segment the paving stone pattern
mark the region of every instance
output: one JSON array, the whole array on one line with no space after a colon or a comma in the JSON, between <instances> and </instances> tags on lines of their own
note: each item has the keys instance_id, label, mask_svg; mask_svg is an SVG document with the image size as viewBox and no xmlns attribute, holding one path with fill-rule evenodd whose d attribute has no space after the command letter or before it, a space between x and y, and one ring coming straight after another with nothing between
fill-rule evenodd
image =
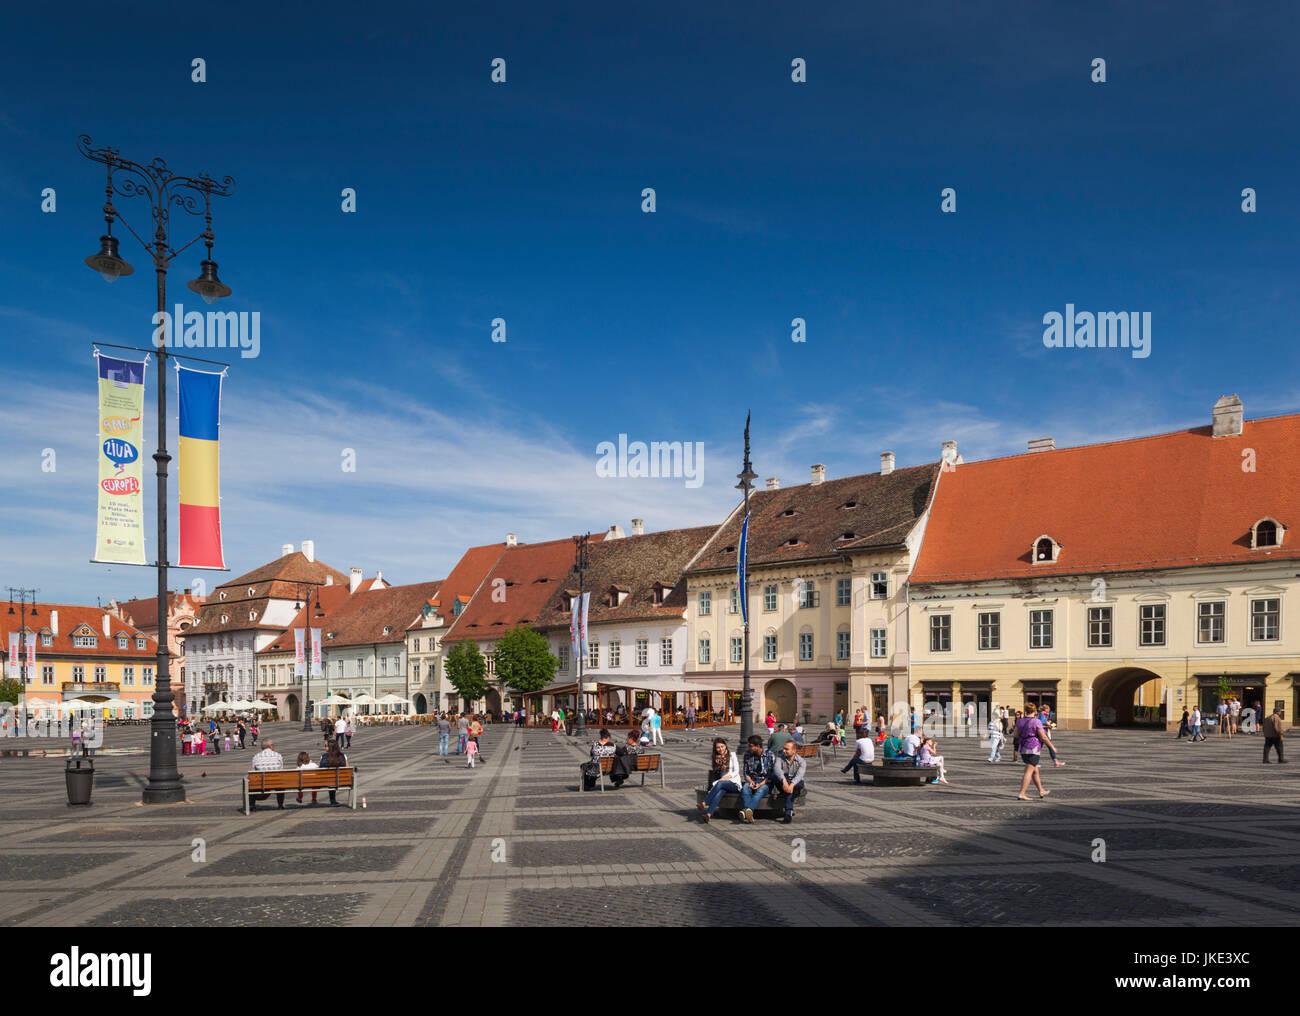
<instances>
[{"instance_id":1,"label":"paving stone pattern","mask_svg":"<svg viewBox=\"0 0 1300 1016\"><path fill-rule=\"evenodd\" d=\"M1134 731L1060 732L1064 768L1043 771L1051 797L1018 802L1019 764L986 764L976 739L945 739L951 786L884 788L854 784L832 759L810 768L807 799L791 824L700 821L693 787L704 779L711 730L673 734L662 748L668 780L606 793L578 793L578 767L588 748L548 731L486 726L483 743L488 763L469 771L456 756L438 757L436 735L421 727L362 731L350 751L367 808L299 807L290 792L282 811L270 800L248 817L240 811L239 780L253 751L180 759L189 801L147 808L138 803L148 773L147 727L109 728L108 747L125 753L99 755L92 807L67 808L61 757L0 757L0 925L189 926L195 913L217 926L572 925L946 926L1300 924L1300 766L1260 766L1257 736L1187 747L1169 735ZM317 748L318 738L286 724L265 728L285 757ZM1231 891L1189 893L1196 885L1231 886ZM1096 839L1105 840L1106 861L1092 860ZM1160 778L1133 771L1136 756Z\"/></svg>"}]
</instances>

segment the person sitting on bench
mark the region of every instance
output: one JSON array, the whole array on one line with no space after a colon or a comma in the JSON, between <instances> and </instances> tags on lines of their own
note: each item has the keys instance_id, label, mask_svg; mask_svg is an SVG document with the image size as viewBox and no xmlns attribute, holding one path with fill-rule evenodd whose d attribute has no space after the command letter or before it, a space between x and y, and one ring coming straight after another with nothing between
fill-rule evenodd
<instances>
[{"instance_id":1,"label":"person sitting on bench","mask_svg":"<svg viewBox=\"0 0 1300 1016\"><path fill-rule=\"evenodd\" d=\"M616 756L616 747L610 743L610 732L605 728L601 728L599 732L599 739L591 745L591 761L584 769L584 789L589 790L595 789L601 774L601 758Z\"/></svg>"},{"instance_id":2,"label":"person sitting on bench","mask_svg":"<svg viewBox=\"0 0 1300 1016\"><path fill-rule=\"evenodd\" d=\"M284 769L283 757L274 750L275 746L274 742L267 740L264 748L251 759L251 770L255 772L275 771ZM251 796L250 810L256 810L257 806L255 802L265 800L269 797L269 792ZM279 808L284 809L285 792L277 792L276 796Z\"/></svg>"},{"instance_id":3,"label":"person sitting on bench","mask_svg":"<svg viewBox=\"0 0 1300 1016\"><path fill-rule=\"evenodd\" d=\"M639 754L638 738L635 731L629 731L624 744L617 746L614 752L614 758L609 775L614 789L619 789L631 774L636 762L630 761Z\"/></svg>"},{"instance_id":4,"label":"person sitting on bench","mask_svg":"<svg viewBox=\"0 0 1300 1016\"><path fill-rule=\"evenodd\" d=\"M853 770L854 782L858 784L862 783L859 766L865 766L870 767L874 760L874 745L869 729L860 726L855 732L857 737L854 755L840 772L846 773L851 769Z\"/></svg>"},{"instance_id":5,"label":"person sitting on bench","mask_svg":"<svg viewBox=\"0 0 1300 1016\"><path fill-rule=\"evenodd\" d=\"M884 759L891 759L905 757L905 742L895 734L890 734L884 741L882 747Z\"/></svg>"},{"instance_id":6,"label":"person sitting on bench","mask_svg":"<svg viewBox=\"0 0 1300 1016\"><path fill-rule=\"evenodd\" d=\"M740 817L746 823L753 824L753 809L759 807L770 791L770 780L775 761L774 754L764 748L763 739L758 735L751 735L748 741L748 747L743 761L740 786L740 793L742 805Z\"/></svg>"},{"instance_id":7,"label":"person sitting on bench","mask_svg":"<svg viewBox=\"0 0 1300 1016\"><path fill-rule=\"evenodd\" d=\"M783 823L790 824L793 819L794 802L799 787L803 784L807 769L805 761L797 752L797 747L793 741L787 741L782 747L781 754L776 756L770 781L775 789L785 795Z\"/></svg>"},{"instance_id":8,"label":"person sitting on bench","mask_svg":"<svg viewBox=\"0 0 1300 1016\"><path fill-rule=\"evenodd\" d=\"M700 803L703 822L708 823L717 809L723 796L728 793L737 793L740 788L741 777L738 757L729 750L724 739L718 738L713 741L713 753L711 757L711 776L714 771L720 775L712 782L705 801Z\"/></svg>"}]
</instances>

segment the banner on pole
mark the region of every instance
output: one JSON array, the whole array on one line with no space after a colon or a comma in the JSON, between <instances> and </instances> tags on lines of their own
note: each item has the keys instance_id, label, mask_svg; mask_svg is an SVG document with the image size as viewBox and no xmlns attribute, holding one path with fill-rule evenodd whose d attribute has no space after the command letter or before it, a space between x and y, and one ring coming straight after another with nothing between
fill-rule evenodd
<instances>
[{"instance_id":1,"label":"banner on pole","mask_svg":"<svg viewBox=\"0 0 1300 1016\"><path fill-rule=\"evenodd\" d=\"M9 633L9 647L7 660L8 672L7 676L11 679L16 679L19 672L18 668L19 664L19 635L17 631Z\"/></svg>"},{"instance_id":2,"label":"banner on pole","mask_svg":"<svg viewBox=\"0 0 1300 1016\"><path fill-rule=\"evenodd\" d=\"M580 651L584 658L588 652L587 632L588 614L588 607L591 593L587 592L583 592L581 600L581 615L579 625L579 632Z\"/></svg>"},{"instance_id":3,"label":"banner on pole","mask_svg":"<svg viewBox=\"0 0 1300 1016\"><path fill-rule=\"evenodd\" d=\"M177 567L225 568L221 539L219 495L219 423L222 374L205 372L178 366L177 371L180 414L179 435L179 550Z\"/></svg>"},{"instance_id":4,"label":"banner on pole","mask_svg":"<svg viewBox=\"0 0 1300 1016\"><path fill-rule=\"evenodd\" d=\"M25 634L27 646L27 668L29 680L34 676L36 656L36 636L34 632L29 632Z\"/></svg>"},{"instance_id":5,"label":"banner on pole","mask_svg":"<svg viewBox=\"0 0 1300 1016\"><path fill-rule=\"evenodd\" d=\"M304 676L305 671L304 648L304 630L301 628L294 628L295 657L295 665L294 676L299 677Z\"/></svg>"},{"instance_id":6,"label":"banner on pole","mask_svg":"<svg viewBox=\"0 0 1300 1016\"><path fill-rule=\"evenodd\" d=\"M322 670L321 655L322 657L321 645L322 629L314 626L311 630L311 644L312 654L311 677L318 677L322 676Z\"/></svg>"},{"instance_id":7,"label":"banner on pole","mask_svg":"<svg viewBox=\"0 0 1300 1016\"><path fill-rule=\"evenodd\" d=\"M739 591L738 596L740 603L742 618L742 622L747 624L748 620L747 575L747 534L749 517L747 513L744 520L740 539L737 572L738 587Z\"/></svg>"},{"instance_id":8,"label":"banner on pole","mask_svg":"<svg viewBox=\"0 0 1300 1016\"><path fill-rule=\"evenodd\" d=\"M144 548L143 464L143 398L146 361L130 361L104 355L96 351L99 392L99 422L97 536L93 562L145 565Z\"/></svg>"}]
</instances>

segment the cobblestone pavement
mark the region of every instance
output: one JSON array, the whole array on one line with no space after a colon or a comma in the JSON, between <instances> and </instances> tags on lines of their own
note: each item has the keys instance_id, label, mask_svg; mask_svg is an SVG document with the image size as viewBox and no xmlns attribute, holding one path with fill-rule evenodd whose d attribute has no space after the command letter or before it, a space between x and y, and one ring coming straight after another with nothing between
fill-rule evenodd
<instances>
[{"instance_id":1,"label":"cobblestone pavement","mask_svg":"<svg viewBox=\"0 0 1300 1016\"><path fill-rule=\"evenodd\" d=\"M424 727L361 731L350 752L366 808L297 805L291 793L282 812L270 800L248 817L239 812L239 780L253 751L181 759L189 801L147 808L139 803L148 757L128 752L100 755L91 807L67 807L60 758L0 757L0 926L180 926L201 919L211 925L586 925L598 923L864 925L1300 925L1300 761L1262 766L1259 735L1189 744L1166 734L1132 731L1063 732L1057 739L1067 766L1043 771L1049 799L1017 802L1020 764L986 764L978 739L944 739L951 786L876 788L838 772L848 755L811 767L807 799L791 825L698 820L693 787L702 782L711 731L671 732L663 749L666 788L655 775L616 792L578 794L578 766L588 747L551 732L488 726L483 739L484 763L469 771L458 756L438 757L436 736ZM289 761L303 748L319 754L320 737L284 724L263 729ZM106 746L125 750L146 744L146 728L112 728Z\"/></svg>"}]
</instances>

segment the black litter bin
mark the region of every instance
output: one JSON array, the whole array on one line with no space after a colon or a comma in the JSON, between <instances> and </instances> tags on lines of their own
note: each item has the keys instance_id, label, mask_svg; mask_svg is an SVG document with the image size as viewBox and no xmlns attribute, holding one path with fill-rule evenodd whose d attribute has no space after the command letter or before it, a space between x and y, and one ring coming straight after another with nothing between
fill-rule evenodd
<instances>
[{"instance_id":1,"label":"black litter bin","mask_svg":"<svg viewBox=\"0 0 1300 1016\"><path fill-rule=\"evenodd\" d=\"M68 805L89 805L92 791L94 774L93 761L86 756L68 759L65 775L68 799Z\"/></svg>"}]
</instances>

